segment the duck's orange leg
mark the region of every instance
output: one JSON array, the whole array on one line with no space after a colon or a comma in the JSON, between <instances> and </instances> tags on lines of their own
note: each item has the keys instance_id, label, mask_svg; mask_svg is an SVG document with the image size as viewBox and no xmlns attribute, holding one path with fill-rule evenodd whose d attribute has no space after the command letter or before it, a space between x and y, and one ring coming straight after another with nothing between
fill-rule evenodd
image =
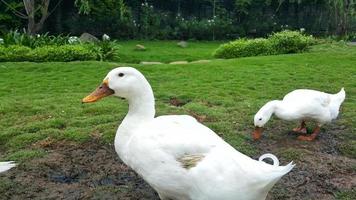
<instances>
[{"instance_id":1,"label":"duck's orange leg","mask_svg":"<svg viewBox=\"0 0 356 200\"><path fill-rule=\"evenodd\" d=\"M315 140L315 139L320 132L320 125L317 125L313 131L313 133L311 135L307 136L299 136L298 139L304 141L311 141Z\"/></svg>"},{"instance_id":2,"label":"duck's orange leg","mask_svg":"<svg viewBox=\"0 0 356 200\"><path fill-rule=\"evenodd\" d=\"M301 123L300 127L294 128L293 131L298 133L305 134L307 133L307 130L305 121L303 120Z\"/></svg>"}]
</instances>

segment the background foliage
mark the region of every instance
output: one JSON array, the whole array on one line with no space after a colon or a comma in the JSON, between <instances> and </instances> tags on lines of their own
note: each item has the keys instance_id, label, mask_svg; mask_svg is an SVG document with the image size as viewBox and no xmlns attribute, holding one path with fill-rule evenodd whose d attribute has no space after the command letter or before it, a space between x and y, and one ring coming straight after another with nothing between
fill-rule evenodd
<instances>
[{"instance_id":1,"label":"background foliage","mask_svg":"<svg viewBox=\"0 0 356 200\"><path fill-rule=\"evenodd\" d=\"M66 0L57 5L57 2L51 2L49 8L50 14L40 32L54 34L63 34L79 35L84 32L88 32L99 37L105 33L117 39L137 38L142 39L196 39L203 40L226 39L235 39L241 37L258 37L265 36L271 32L286 29L303 29L314 35L331 35L348 36L352 38L355 31L355 0L231 0L112 0ZM20 0L0 0L0 31L5 32L11 29L20 29L27 27L27 21L15 15L16 11L24 13L24 8ZM6 6L3 2L7 2L11 7Z\"/></svg>"}]
</instances>

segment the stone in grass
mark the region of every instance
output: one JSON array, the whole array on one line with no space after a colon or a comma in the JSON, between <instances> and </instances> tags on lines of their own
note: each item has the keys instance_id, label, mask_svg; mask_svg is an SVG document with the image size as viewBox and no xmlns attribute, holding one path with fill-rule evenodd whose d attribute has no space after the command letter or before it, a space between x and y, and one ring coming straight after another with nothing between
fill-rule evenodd
<instances>
[{"instance_id":1,"label":"stone in grass","mask_svg":"<svg viewBox=\"0 0 356 200\"><path fill-rule=\"evenodd\" d=\"M178 46L184 48L188 47L188 43L185 41L181 41L177 43Z\"/></svg>"},{"instance_id":2,"label":"stone in grass","mask_svg":"<svg viewBox=\"0 0 356 200\"><path fill-rule=\"evenodd\" d=\"M147 50L145 46L140 44L138 44L135 46L135 50L138 51L146 51Z\"/></svg>"},{"instance_id":3,"label":"stone in grass","mask_svg":"<svg viewBox=\"0 0 356 200\"><path fill-rule=\"evenodd\" d=\"M210 60L197 60L195 61L190 62L192 63L207 63L212 61Z\"/></svg>"},{"instance_id":4,"label":"stone in grass","mask_svg":"<svg viewBox=\"0 0 356 200\"><path fill-rule=\"evenodd\" d=\"M141 61L140 64L147 65L153 65L164 64L161 62L153 62L145 61Z\"/></svg>"},{"instance_id":5,"label":"stone in grass","mask_svg":"<svg viewBox=\"0 0 356 200\"><path fill-rule=\"evenodd\" d=\"M173 61L175 62L171 62L168 64L188 64L188 61Z\"/></svg>"},{"instance_id":6,"label":"stone in grass","mask_svg":"<svg viewBox=\"0 0 356 200\"><path fill-rule=\"evenodd\" d=\"M98 42L99 40L99 39L92 35L88 33L84 33L80 36L79 40L82 42L91 42L95 43L93 42Z\"/></svg>"}]
</instances>

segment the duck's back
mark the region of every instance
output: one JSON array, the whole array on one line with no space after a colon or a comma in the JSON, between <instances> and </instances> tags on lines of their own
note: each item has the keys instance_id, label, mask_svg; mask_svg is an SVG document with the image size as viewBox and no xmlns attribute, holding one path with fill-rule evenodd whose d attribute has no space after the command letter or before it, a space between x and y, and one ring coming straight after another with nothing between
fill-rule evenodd
<instances>
[{"instance_id":1,"label":"duck's back","mask_svg":"<svg viewBox=\"0 0 356 200\"><path fill-rule=\"evenodd\" d=\"M298 102L301 104L307 102L316 102L321 104L322 105L326 105L330 102L331 98L331 96L330 94L314 90L306 89L299 89L291 92L284 96L283 101L288 103L291 102L295 103Z\"/></svg>"}]
</instances>

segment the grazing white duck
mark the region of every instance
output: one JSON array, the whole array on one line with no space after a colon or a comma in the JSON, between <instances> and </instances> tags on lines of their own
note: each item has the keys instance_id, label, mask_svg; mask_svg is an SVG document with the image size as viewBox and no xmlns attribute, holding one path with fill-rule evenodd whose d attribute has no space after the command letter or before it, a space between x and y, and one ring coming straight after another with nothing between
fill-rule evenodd
<instances>
[{"instance_id":1,"label":"grazing white duck","mask_svg":"<svg viewBox=\"0 0 356 200\"><path fill-rule=\"evenodd\" d=\"M307 136L302 135L297 138L306 141L311 141L315 139L319 133L322 125L326 123L330 123L332 120L336 119L339 113L339 109L345 98L345 92L343 87L337 94L330 94L314 90L302 89L295 90L285 95L282 101L278 100L274 100L267 103L258 111L254 117L255 130L252 135L255 140L259 139L262 135L264 125L268 122L272 115L275 114L278 118L289 121L301 121L300 127L294 128L293 131L298 133L307 134L306 124L305 122L309 120L316 121L317 124L311 135Z\"/></svg>"},{"instance_id":2,"label":"grazing white duck","mask_svg":"<svg viewBox=\"0 0 356 200\"><path fill-rule=\"evenodd\" d=\"M271 154L266 154L260 157L259 162L237 151L208 128L189 115L171 115L155 117L155 105L153 92L149 83L139 71L130 67L119 67L109 72L100 86L91 94L83 99L83 103L95 102L105 96L112 95L127 99L129 103L129 109L128 113L118 128L115 139L115 149L122 161L134 170L156 190L162 200L214 200L218 199L231 200L264 200L268 192L277 181L295 166L291 163L285 166L280 166L277 158ZM265 158L271 158L274 162L273 166L262 161Z\"/></svg>"},{"instance_id":3,"label":"grazing white duck","mask_svg":"<svg viewBox=\"0 0 356 200\"><path fill-rule=\"evenodd\" d=\"M7 171L12 168L16 166L16 164L12 161L8 161L10 162L0 162L0 173Z\"/></svg>"}]
</instances>

